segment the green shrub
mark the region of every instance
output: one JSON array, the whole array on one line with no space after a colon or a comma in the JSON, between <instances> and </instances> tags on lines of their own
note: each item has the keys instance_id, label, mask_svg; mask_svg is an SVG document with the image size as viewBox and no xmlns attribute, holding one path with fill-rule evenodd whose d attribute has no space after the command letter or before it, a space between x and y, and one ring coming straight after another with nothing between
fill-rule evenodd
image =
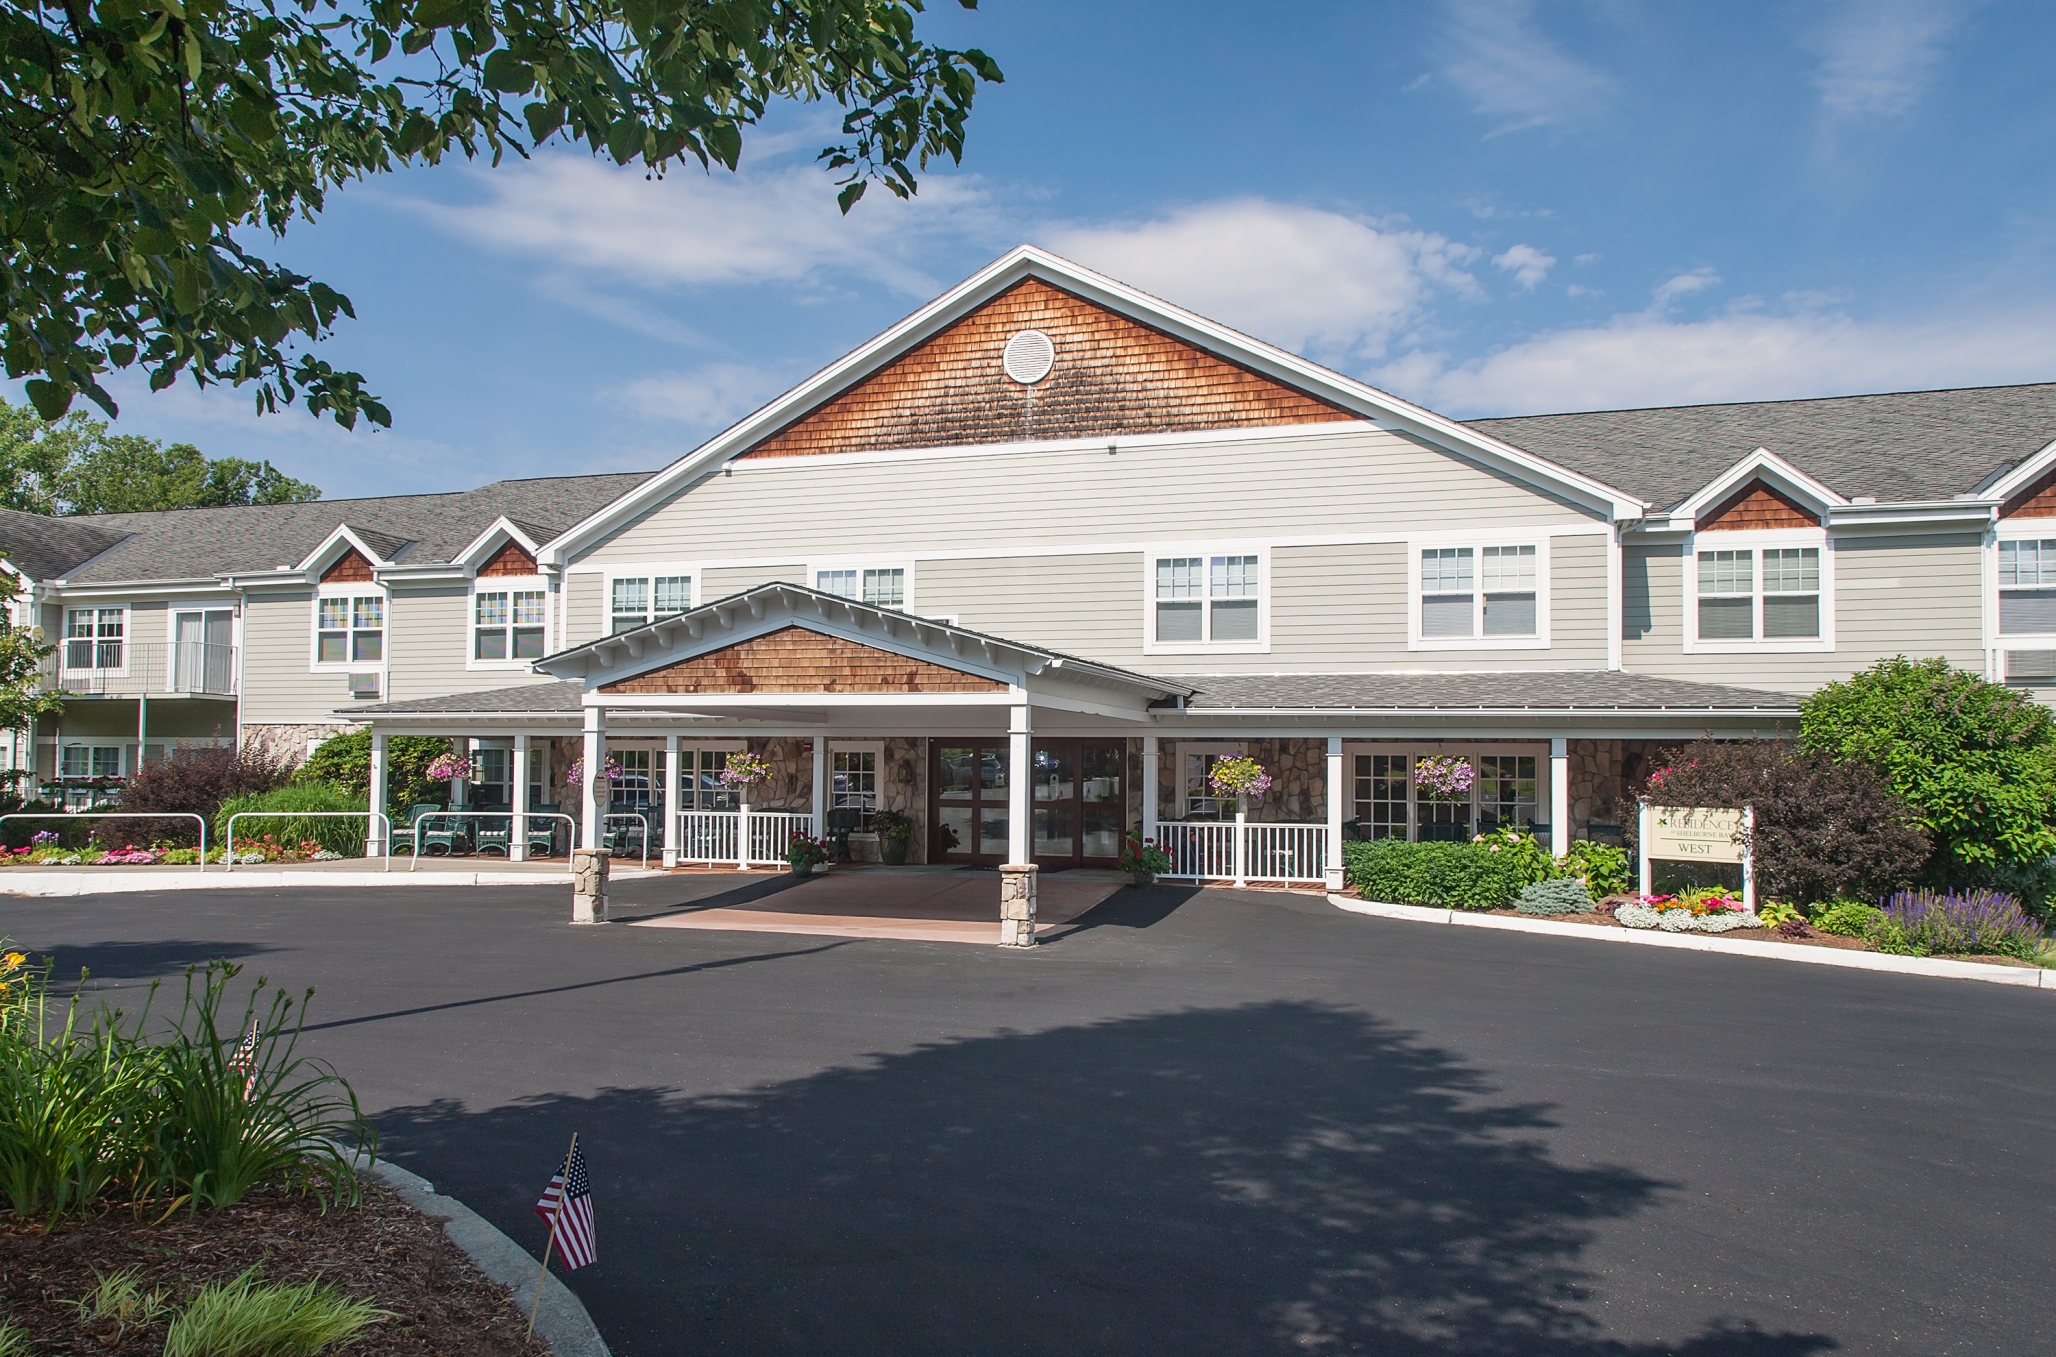
<instances>
[{"instance_id":1,"label":"green shrub","mask_svg":"<svg viewBox=\"0 0 2056 1357\"><path fill-rule=\"evenodd\" d=\"M1504 826L1474 838L1473 842L1489 854L1501 859L1504 868L1516 877L1520 885L1543 881L1559 874L1557 864L1545 843L1525 824Z\"/></svg>"},{"instance_id":2,"label":"green shrub","mask_svg":"<svg viewBox=\"0 0 2056 1357\"><path fill-rule=\"evenodd\" d=\"M1592 898L1585 882L1575 877L1563 877L1529 884L1521 890L1514 906L1517 912L1525 915L1554 916L1589 912L1592 907Z\"/></svg>"},{"instance_id":3,"label":"green shrub","mask_svg":"<svg viewBox=\"0 0 2056 1357\"><path fill-rule=\"evenodd\" d=\"M108 1275L101 1274L95 1269L96 1285L82 1301L66 1302L79 1312L81 1319L92 1326L114 1325L113 1343L117 1346L130 1328L145 1328L155 1324L165 1307L166 1293L162 1288L145 1291L134 1268Z\"/></svg>"},{"instance_id":4,"label":"green shrub","mask_svg":"<svg viewBox=\"0 0 2056 1357\"><path fill-rule=\"evenodd\" d=\"M442 738L394 736L387 740L388 805L402 808L419 803L444 801L448 786L428 778L426 770L433 760L452 751L451 741ZM359 797L369 796L371 733L368 728L332 736L317 747L297 772L296 781L331 784Z\"/></svg>"},{"instance_id":5,"label":"green shrub","mask_svg":"<svg viewBox=\"0 0 2056 1357\"><path fill-rule=\"evenodd\" d=\"M217 809L214 825L217 844L226 847L229 816L247 812L356 812L359 818L243 819L235 825L239 853L243 846L267 836L292 847L310 840L327 850L348 857L362 856L367 835L366 804L363 795L352 795L335 786L321 783L299 783L270 791L224 800Z\"/></svg>"},{"instance_id":6,"label":"green shrub","mask_svg":"<svg viewBox=\"0 0 2056 1357\"><path fill-rule=\"evenodd\" d=\"M12 952L0 956L0 1192L17 1215L58 1217L85 1212L104 1199L214 1207L230 1205L260 1183L284 1183L332 1199L355 1200L358 1189L349 1142L375 1146L375 1136L348 1085L328 1067L295 1055L302 1007L258 981L237 1021L224 1028L221 1009L236 968L225 961L188 971L185 1003L173 1024L151 1024L148 1003L132 1023L104 1006L85 1024L76 994L58 1025L47 1020L47 973L26 969ZM260 1033L251 1070L233 1065L236 1049L254 1022Z\"/></svg>"},{"instance_id":7,"label":"green shrub","mask_svg":"<svg viewBox=\"0 0 2056 1357\"><path fill-rule=\"evenodd\" d=\"M1344 845L1346 880L1368 900L1473 910L1486 910L1508 906L1527 883L1517 854L1493 854L1477 843L1415 843L1395 838Z\"/></svg>"},{"instance_id":8,"label":"green shrub","mask_svg":"<svg viewBox=\"0 0 2056 1357\"><path fill-rule=\"evenodd\" d=\"M1871 765L1914 811L1934 846L1928 873L1940 883L1994 885L2011 891L2032 889L2036 871L2056 849L2056 718L2026 693L1990 682L1937 658L1914 662L1902 656L1882 661L1847 680L1826 685L1801 704L1801 741L1807 749Z\"/></svg>"},{"instance_id":9,"label":"green shrub","mask_svg":"<svg viewBox=\"0 0 2056 1357\"><path fill-rule=\"evenodd\" d=\"M1630 858L1626 849L1581 839L1571 844L1561 865L1563 874L1584 878L1589 893L1596 900L1631 890Z\"/></svg>"},{"instance_id":10,"label":"green shrub","mask_svg":"<svg viewBox=\"0 0 2056 1357\"><path fill-rule=\"evenodd\" d=\"M1821 908L1812 918L1813 925L1821 931L1842 936L1862 937L1879 911L1874 907L1861 901L1837 900Z\"/></svg>"},{"instance_id":11,"label":"green shrub","mask_svg":"<svg viewBox=\"0 0 2056 1357\"><path fill-rule=\"evenodd\" d=\"M350 1341L365 1328L390 1315L318 1281L294 1286L261 1283L254 1267L234 1279L204 1287L171 1325L164 1347L164 1357L309 1357Z\"/></svg>"}]
</instances>

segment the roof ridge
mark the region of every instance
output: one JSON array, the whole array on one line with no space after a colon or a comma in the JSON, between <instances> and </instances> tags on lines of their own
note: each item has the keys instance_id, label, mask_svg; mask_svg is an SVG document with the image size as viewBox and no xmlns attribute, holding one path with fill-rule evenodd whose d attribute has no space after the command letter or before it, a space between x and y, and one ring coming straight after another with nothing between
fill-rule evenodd
<instances>
[{"instance_id":1,"label":"roof ridge","mask_svg":"<svg viewBox=\"0 0 2056 1357\"><path fill-rule=\"evenodd\" d=\"M2056 388L2056 381L2044 381L1959 387L1923 388L1910 390L1843 394L1843 395L1735 401L1714 401L1672 405L1635 406L1474 417L1463 421L1467 425L1502 421L1564 418L1621 413L1642 413L1813 404L1884 399L1896 397L2024 390L2039 387Z\"/></svg>"}]
</instances>

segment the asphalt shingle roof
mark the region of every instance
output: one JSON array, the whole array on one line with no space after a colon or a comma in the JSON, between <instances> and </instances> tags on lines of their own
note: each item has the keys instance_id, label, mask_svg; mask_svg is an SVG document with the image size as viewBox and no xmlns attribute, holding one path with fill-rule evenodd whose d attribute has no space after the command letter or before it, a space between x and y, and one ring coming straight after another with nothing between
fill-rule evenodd
<instances>
[{"instance_id":1,"label":"asphalt shingle roof","mask_svg":"<svg viewBox=\"0 0 2056 1357\"><path fill-rule=\"evenodd\" d=\"M211 578L222 573L266 571L302 560L342 524L347 524L384 557L414 564L446 563L503 514L540 539L554 536L630 490L653 473L633 472L501 481L465 492L51 519L22 514L0 516L0 542L12 559L25 550L59 566L46 572L30 568L37 578L63 577L74 583ZM101 550L107 554L76 575L66 573Z\"/></svg>"},{"instance_id":2,"label":"asphalt shingle roof","mask_svg":"<svg viewBox=\"0 0 2056 1357\"><path fill-rule=\"evenodd\" d=\"M578 681L559 681L508 688L446 695L389 703L355 706L345 709L345 714L355 716L395 714L453 714L542 715L580 712L584 685Z\"/></svg>"},{"instance_id":3,"label":"asphalt shingle roof","mask_svg":"<svg viewBox=\"0 0 2056 1357\"><path fill-rule=\"evenodd\" d=\"M1786 694L1605 671L1529 671L1437 674L1234 675L1186 675L1184 681L1199 690L1186 704L1194 712L1263 709L1363 711L1567 710L1618 711L1764 711L1768 716L1796 712L1796 699Z\"/></svg>"},{"instance_id":4,"label":"asphalt shingle roof","mask_svg":"<svg viewBox=\"0 0 2056 1357\"><path fill-rule=\"evenodd\" d=\"M123 531L97 525L93 519L55 518L10 510L0 510L0 554L38 582L58 577L119 542L128 534Z\"/></svg>"},{"instance_id":5,"label":"asphalt shingle roof","mask_svg":"<svg viewBox=\"0 0 2056 1357\"><path fill-rule=\"evenodd\" d=\"M1469 426L1648 501L1661 511L1675 507L1758 447L1766 448L1846 497L1870 496L1882 503L1943 500L1977 491L1995 476L2056 440L2056 383L1811 399L1509 417L1468 421Z\"/></svg>"}]
</instances>

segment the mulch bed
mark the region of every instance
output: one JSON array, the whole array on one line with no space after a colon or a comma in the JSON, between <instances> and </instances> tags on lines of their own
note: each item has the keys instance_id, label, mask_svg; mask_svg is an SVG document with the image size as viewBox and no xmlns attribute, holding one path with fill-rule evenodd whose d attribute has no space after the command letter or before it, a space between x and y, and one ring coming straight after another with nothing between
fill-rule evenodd
<instances>
[{"instance_id":1,"label":"mulch bed","mask_svg":"<svg viewBox=\"0 0 2056 1357\"><path fill-rule=\"evenodd\" d=\"M395 1314L365 1331L351 1350L388 1357L548 1357L547 1343L523 1338L528 1300L487 1279L445 1235L440 1222L414 1211L381 1184L366 1182L362 1205L323 1212L313 1198L264 1189L216 1215L175 1215L161 1224L123 1208L61 1223L47 1235L40 1225L0 1216L0 1294L8 1320L32 1334L36 1353L160 1355L170 1315L202 1287L260 1264L263 1281L293 1283L319 1279ZM82 1299L101 1275L136 1269L146 1289L165 1287L171 1302L163 1319L150 1329L119 1335L89 1331L68 1301Z\"/></svg>"}]
</instances>

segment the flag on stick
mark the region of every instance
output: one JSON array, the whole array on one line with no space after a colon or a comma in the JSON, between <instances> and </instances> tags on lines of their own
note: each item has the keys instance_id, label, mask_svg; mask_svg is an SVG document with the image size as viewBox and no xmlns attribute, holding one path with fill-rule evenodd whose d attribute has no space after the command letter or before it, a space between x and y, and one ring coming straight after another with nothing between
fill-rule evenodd
<instances>
[{"instance_id":1,"label":"flag on stick","mask_svg":"<svg viewBox=\"0 0 2056 1357\"><path fill-rule=\"evenodd\" d=\"M228 1062L229 1069L245 1075L244 1095L247 1100L253 1090L258 1077L257 1056L260 1034L259 1024L254 1020Z\"/></svg>"},{"instance_id":2,"label":"flag on stick","mask_svg":"<svg viewBox=\"0 0 2056 1357\"><path fill-rule=\"evenodd\" d=\"M535 1209L549 1227L550 1237L568 1270L575 1270L595 1261L594 1215L589 1181L584 1156L574 1139L562 1170L552 1178Z\"/></svg>"}]
</instances>

